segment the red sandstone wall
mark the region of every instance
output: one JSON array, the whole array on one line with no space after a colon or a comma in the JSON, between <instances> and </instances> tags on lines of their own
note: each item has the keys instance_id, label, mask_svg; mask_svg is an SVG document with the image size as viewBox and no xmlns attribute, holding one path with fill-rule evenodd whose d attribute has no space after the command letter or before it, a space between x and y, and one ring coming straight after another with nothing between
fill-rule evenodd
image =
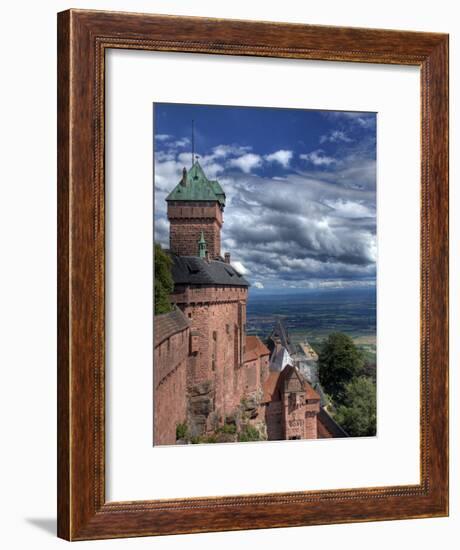
<instances>
[{"instance_id":1,"label":"red sandstone wall","mask_svg":"<svg viewBox=\"0 0 460 550\"><path fill-rule=\"evenodd\" d=\"M268 403L265 410L265 417L267 428L267 432L268 440L281 440L285 439L284 430L282 422L283 418L282 409L282 401L273 401Z\"/></svg>"},{"instance_id":2,"label":"red sandstone wall","mask_svg":"<svg viewBox=\"0 0 460 550\"><path fill-rule=\"evenodd\" d=\"M192 327L192 334L196 334L199 341L198 351L191 359L187 382L189 387L208 380L212 381L214 388L215 411L222 419L234 412L244 394L245 376L243 365L243 357L245 342L245 334L243 328L246 322L246 306L247 288L227 287L202 287L192 288L188 287L173 293L172 299L182 310L191 323Z\"/></svg>"},{"instance_id":3,"label":"red sandstone wall","mask_svg":"<svg viewBox=\"0 0 460 550\"><path fill-rule=\"evenodd\" d=\"M154 354L154 445L176 444L176 426L186 420L186 406L187 388L186 384L188 351L189 347L190 330L188 328L171 336L155 347Z\"/></svg>"},{"instance_id":4,"label":"red sandstone wall","mask_svg":"<svg viewBox=\"0 0 460 550\"><path fill-rule=\"evenodd\" d=\"M310 402L305 405L305 428L304 437L307 439L314 439L318 438L317 417L319 412L320 406L319 402Z\"/></svg>"},{"instance_id":5,"label":"red sandstone wall","mask_svg":"<svg viewBox=\"0 0 460 550\"><path fill-rule=\"evenodd\" d=\"M283 401L272 401L265 406L265 419L267 427L268 440L281 440L294 438L307 439L315 439L318 437L317 428L317 416L320 406L318 401L305 402L305 394L300 394L300 405L294 406L289 400L289 393L283 394Z\"/></svg>"},{"instance_id":6,"label":"red sandstone wall","mask_svg":"<svg viewBox=\"0 0 460 550\"><path fill-rule=\"evenodd\" d=\"M305 396L303 393L301 400L301 405L293 408L289 402L289 394L285 394L284 399L284 411L285 433L285 439L290 439L297 436L303 439L317 439L317 415L319 411L319 402L316 402L305 404Z\"/></svg>"},{"instance_id":7,"label":"red sandstone wall","mask_svg":"<svg viewBox=\"0 0 460 550\"><path fill-rule=\"evenodd\" d=\"M222 212L219 206L215 203L211 204L207 203L193 203L193 206L178 202L168 204L168 218L170 222L170 250L174 253L180 255L198 255L198 241L201 235L202 230L207 244L207 249L211 258L221 255L221 229L223 221Z\"/></svg>"},{"instance_id":8,"label":"red sandstone wall","mask_svg":"<svg viewBox=\"0 0 460 550\"><path fill-rule=\"evenodd\" d=\"M301 439L305 439L305 409L303 404L297 407L293 407L290 401L289 393L285 393L283 402L284 406L285 439L290 439L294 437L298 437ZM304 403L305 398L305 394L301 394L300 400Z\"/></svg>"},{"instance_id":9,"label":"red sandstone wall","mask_svg":"<svg viewBox=\"0 0 460 550\"><path fill-rule=\"evenodd\" d=\"M204 287L200 286L195 288L189 287L177 287L171 297L171 301L182 308L186 306L192 307L196 305L211 303L220 303L240 301L243 307L242 316L242 325L246 325L246 312L247 288L243 287Z\"/></svg>"},{"instance_id":10,"label":"red sandstone wall","mask_svg":"<svg viewBox=\"0 0 460 550\"><path fill-rule=\"evenodd\" d=\"M265 355L260 358L260 381L261 387L265 381L268 377L269 373L269 355Z\"/></svg>"},{"instance_id":11,"label":"red sandstone wall","mask_svg":"<svg viewBox=\"0 0 460 550\"><path fill-rule=\"evenodd\" d=\"M260 387L259 364L258 359L253 361L249 361L244 364L244 388L245 392L249 393L257 391Z\"/></svg>"}]
</instances>

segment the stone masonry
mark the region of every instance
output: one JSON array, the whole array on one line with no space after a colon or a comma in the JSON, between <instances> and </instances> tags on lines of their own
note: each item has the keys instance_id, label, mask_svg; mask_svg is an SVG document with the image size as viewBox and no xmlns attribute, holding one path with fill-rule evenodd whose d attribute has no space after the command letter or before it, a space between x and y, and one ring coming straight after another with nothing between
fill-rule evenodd
<instances>
[{"instance_id":1,"label":"stone masonry","mask_svg":"<svg viewBox=\"0 0 460 550\"><path fill-rule=\"evenodd\" d=\"M156 316L154 327L155 342L154 355L154 442L169 445L176 443L176 426L186 421L187 410L185 397L187 392L187 386L186 382L188 365L190 338L190 326L185 316L178 309L170 313ZM185 396L178 400L177 396Z\"/></svg>"},{"instance_id":2,"label":"stone masonry","mask_svg":"<svg viewBox=\"0 0 460 550\"><path fill-rule=\"evenodd\" d=\"M202 230L206 241L210 258L214 258L220 255L221 245L222 211L218 205L205 202L198 202L192 206L184 205L178 202L168 202L168 208L167 213L170 224L170 251L175 254L182 256L190 255L190 251L196 252L196 244L200 237Z\"/></svg>"}]
</instances>

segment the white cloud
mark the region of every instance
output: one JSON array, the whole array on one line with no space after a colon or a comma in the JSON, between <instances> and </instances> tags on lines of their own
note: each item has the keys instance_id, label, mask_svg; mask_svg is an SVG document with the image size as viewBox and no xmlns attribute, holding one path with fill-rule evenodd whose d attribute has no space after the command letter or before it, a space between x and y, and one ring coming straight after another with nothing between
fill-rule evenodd
<instances>
[{"instance_id":1,"label":"white cloud","mask_svg":"<svg viewBox=\"0 0 460 550\"><path fill-rule=\"evenodd\" d=\"M289 150L285 150L281 149L264 157L268 162L276 162L283 166L284 168L288 167L293 156L293 152Z\"/></svg>"},{"instance_id":2,"label":"white cloud","mask_svg":"<svg viewBox=\"0 0 460 550\"><path fill-rule=\"evenodd\" d=\"M170 151L188 146L190 143L190 139L187 137L177 138L176 140L175 136L168 134L156 134L155 137L156 141L160 142L164 142Z\"/></svg>"},{"instance_id":3,"label":"white cloud","mask_svg":"<svg viewBox=\"0 0 460 550\"><path fill-rule=\"evenodd\" d=\"M319 149L306 154L301 154L300 157L301 159L311 163L316 166L328 166L337 162L334 158L325 155L324 150Z\"/></svg>"},{"instance_id":4,"label":"white cloud","mask_svg":"<svg viewBox=\"0 0 460 550\"><path fill-rule=\"evenodd\" d=\"M244 155L252 149L250 146L230 145L226 145L222 144L213 148L213 156L219 158L225 158L229 156L237 156Z\"/></svg>"},{"instance_id":5,"label":"white cloud","mask_svg":"<svg viewBox=\"0 0 460 550\"><path fill-rule=\"evenodd\" d=\"M353 201L339 199L333 201L329 200L324 202L329 206L334 209L336 215L340 216L344 218L356 218L375 217L375 209L368 208L370 207L362 203Z\"/></svg>"},{"instance_id":6,"label":"white cloud","mask_svg":"<svg viewBox=\"0 0 460 550\"><path fill-rule=\"evenodd\" d=\"M368 280L364 281L358 280L355 281L351 280L320 280L315 283L315 288L328 288L332 289L347 288L353 288L366 287L368 288L375 287L375 280Z\"/></svg>"},{"instance_id":7,"label":"white cloud","mask_svg":"<svg viewBox=\"0 0 460 550\"><path fill-rule=\"evenodd\" d=\"M255 288L259 289L263 289L264 287L264 285L259 281L255 281L257 282L254 282L252 286Z\"/></svg>"},{"instance_id":8,"label":"white cloud","mask_svg":"<svg viewBox=\"0 0 460 550\"><path fill-rule=\"evenodd\" d=\"M334 130L326 134L321 136L320 141L321 144L327 142L335 143L342 142L349 143L353 141L344 131L338 130Z\"/></svg>"},{"instance_id":9,"label":"white cloud","mask_svg":"<svg viewBox=\"0 0 460 550\"><path fill-rule=\"evenodd\" d=\"M262 159L260 155L255 154L251 153L247 153L237 158L231 159L228 165L233 166L238 168L245 173L248 174L255 168L259 167L262 163Z\"/></svg>"},{"instance_id":10,"label":"white cloud","mask_svg":"<svg viewBox=\"0 0 460 550\"><path fill-rule=\"evenodd\" d=\"M376 122L376 114L371 112L347 112L345 111L341 112L339 111L333 112L332 111L327 114L328 117L344 121L349 121L349 123L354 124L366 129L373 128Z\"/></svg>"},{"instance_id":11,"label":"white cloud","mask_svg":"<svg viewBox=\"0 0 460 550\"><path fill-rule=\"evenodd\" d=\"M356 121L361 127L366 128L372 128L375 124L375 119L372 117L367 116L369 117L363 118L365 117L358 117L357 116Z\"/></svg>"},{"instance_id":12,"label":"white cloud","mask_svg":"<svg viewBox=\"0 0 460 550\"><path fill-rule=\"evenodd\" d=\"M173 148L182 148L188 146L191 142L189 138L187 137L183 137L170 143L169 146Z\"/></svg>"},{"instance_id":13,"label":"white cloud","mask_svg":"<svg viewBox=\"0 0 460 550\"><path fill-rule=\"evenodd\" d=\"M240 274L244 276L244 275L248 274L249 271L248 270L240 261L232 261L231 264L234 269Z\"/></svg>"}]
</instances>

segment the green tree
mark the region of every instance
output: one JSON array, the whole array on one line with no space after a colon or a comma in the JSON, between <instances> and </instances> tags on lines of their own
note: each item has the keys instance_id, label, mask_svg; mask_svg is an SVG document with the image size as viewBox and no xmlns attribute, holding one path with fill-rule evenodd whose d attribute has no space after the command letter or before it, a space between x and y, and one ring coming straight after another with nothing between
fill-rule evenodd
<instances>
[{"instance_id":1,"label":"green tree","mask_svg":"<svg viewBox=\"0 0 460 550\"><path fill-rule=\"evenodd\" d=\"M365 376L361 376L356 378L346 385L344 401L337 409L334 419L350 436L374 436L376 433L376 386L372 379Z\"/></svg>"},{"instance_id":2,"label":"green tree","mask_svg":"<svg viewBox=\"0 0 460 550\"><path fill-rule=\"evenodd\" d=\"M155 244L155 259L154 263L155 275L155 314L160 314L172 311L172 306L169 297L174 288L174 285L171 273L172 260L164 250L163 250L159 244Z\"/></svg>"},{"instance_id":3,"label":"green tree","mask_svg":"<svg viewBox=\"0 0 460 550\"><path fill-rule=\"evenodd\" d=\"M318 361L320 382L326 392L333 398L334 402L338 405L342 403L345 396L345 387L352 379L361 374L363 366L363 359L361 354L350 337L341 333L332 333L324 343L321 348Z\"/></svg>"}]
</instances>

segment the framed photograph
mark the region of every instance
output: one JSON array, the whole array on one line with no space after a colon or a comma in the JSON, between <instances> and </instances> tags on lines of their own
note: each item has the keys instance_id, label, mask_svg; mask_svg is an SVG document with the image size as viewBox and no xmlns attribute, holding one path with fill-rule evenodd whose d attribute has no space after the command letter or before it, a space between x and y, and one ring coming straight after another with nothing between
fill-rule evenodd
<instances>
[{"instance_id":1,"label":"framed photograph","mask_svg":"<svg viewBox=\"0 0 460 550\"><path fill-rule=\"evenodd\" d=\"M441 34L74 10L58 14L58 535L69 540L77 540L444 516L448 514L448 36Z\"/></svg>"}]
</instances>

